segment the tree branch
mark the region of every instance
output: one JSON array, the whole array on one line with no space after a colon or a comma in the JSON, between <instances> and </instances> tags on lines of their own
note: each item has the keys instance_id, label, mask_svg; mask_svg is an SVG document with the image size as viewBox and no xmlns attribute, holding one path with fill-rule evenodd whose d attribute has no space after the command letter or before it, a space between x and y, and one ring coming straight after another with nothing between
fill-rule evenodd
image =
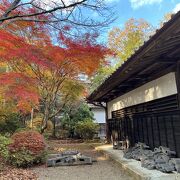
<instances>
[{"instance_id":1,"label":"tree branch","mask_svg":"<svg viewBox=\"0 0 180 180\"><path fill-rule=\"evenodd\" d=\"M29 17L38 16L44 14L49 14L54 12L58 10L64 10L80 5L85 2L88 0L84 0L76 2L66 6L62 5L64 6L59 6L51 9L49 10L43 10L39 12L28 14L18 15L8 16L11 11L17 8L15 7L18 3L19 5L20 0L15 0L13 4L12 2L12 6L0 17L0 21L1 23L7 20L9 20L17 18L22 18ZM34 4L33 6L35 6Z\"/></svg>"},{"instance_id":2,"label":"tree branch","mask_svg":"<svg viewBox=\"0 0 180 180\"><path fill-rule=\"evenodd\" d=\"M21 0L14 0L14 1L11 5L5 12L0 19L0 22L2 18L3 19L7 18L10 13L15 9L16 9L18 4L19 4Z\"/></svg>"}]
</instances>

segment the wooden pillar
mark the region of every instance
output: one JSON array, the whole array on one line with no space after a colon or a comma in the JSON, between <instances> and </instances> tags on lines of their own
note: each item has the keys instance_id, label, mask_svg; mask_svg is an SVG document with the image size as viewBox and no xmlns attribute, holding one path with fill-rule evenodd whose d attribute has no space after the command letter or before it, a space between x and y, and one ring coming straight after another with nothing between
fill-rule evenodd
<instances>
[{"instance_id":1,"label":"wooden pillar","mask_svg":"<svg viewBox=\"0 0 180 180\"><path fill-rule=\"evenodd\" d=\"M108 116L108 109L107 104L106 102L106 107L104 107L105 109L105 114L106 118L105 116L106 120L106 137L107 143L110 143L111 141L110 133L109 129Z\"/></svg>"},{"instance_id":2,"label":"wooden pillar","mask_svg":"<svg viewBox=\"0 0 180 180\"><path fill-rule=\"evenodd\" d=\"M178 103L178 107L180 110L180 61L177 61L176 72L175 71L176 83L177 89Z\"/></svg>"},{"instance_id":3,"label":"wooden pillar","mask_svg":"<svg viewBox=\"0 0 180 180\"><path fill-rule=\"evenodd\" d=\"M177 92L178 107L179 111L180 109L180 59L178 62L177 60L175 75L176 80ZM177 152L178 154L177 146L177 142L176 138L177 138L175 130L174 119L175 118L171 117L171 122L173 137L173 141L176 154Z\"/></svg>"}]
</instances>

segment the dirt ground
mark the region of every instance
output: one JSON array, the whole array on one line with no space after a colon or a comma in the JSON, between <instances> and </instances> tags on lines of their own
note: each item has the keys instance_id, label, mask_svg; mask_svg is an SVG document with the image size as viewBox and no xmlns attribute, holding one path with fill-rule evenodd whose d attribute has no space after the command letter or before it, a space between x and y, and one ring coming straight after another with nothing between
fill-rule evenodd
<instances>
[{"instance_id":1,"label":"dirt ground","mask_svg":"<svg viewBox=\"0 0 180 180\"><path fill-rule=\"evenodd\" d=\"M56 167L50 167L48 168L43 166L39 167L33 168L33 171L37 174L38 178L38 180L133 180L133 178L128 175L116 164L112 161L110 160L101 153L97 152L92 145L83 143L67 144L69 143L62 144L61 142L57 141L51 141L49 144L49 149L50 151L55 153L60 152L66 150L77 150L83 154L86 155L90 156L97 160L97 162L94 162L93 165L70 166Z\"/></svg>"}]
</instances>

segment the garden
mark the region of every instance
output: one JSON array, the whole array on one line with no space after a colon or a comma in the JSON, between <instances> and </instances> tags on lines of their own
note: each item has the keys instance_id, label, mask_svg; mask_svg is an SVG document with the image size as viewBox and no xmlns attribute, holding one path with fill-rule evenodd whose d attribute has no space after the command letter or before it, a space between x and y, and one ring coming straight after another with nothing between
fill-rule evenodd
<instances>
[{"instance_id":1,"label":"garden","mask_svg":"<svg viewBox=\"0 0 180 180\"><path fill-rule=\"evenodd\" d=\"M86 8L93 11L92 7L96 6L108 14L110 13L94 2L94 4L88 3L85 5L83 0L78 2L74 1L68 3L60 2L54 4L50 0L46 6L45 2L16 0L12 1L4 0L0 4L0 107L1 105L0 115L0 178L9 179L35 179L38 177L29 168L35 167L41 165L45 165L49 154L49 142L55 139L60 140L64 139L66 140L85 141L94 139L97 135L99 125L95 123L93 115L85 99L89 92L87 83L96 72L100 65L106 64L105 57L113 53L107 47L97 41L99 35L98 28L94 28L108 18L104 18L101 22L95 22L92 17L89 22L84 20L90 16L88 14L83 17L77 16L77 13L81 14ZM79 18L74 19L75 15ZM74 25L78 22L80 24Z\"/></svg>"},{"instance_id":2,"label":"garden","mask_svg":"<svg viewBox=\"0 0 180 180\"><path fill-rule=\"evenodd\" d=\"M64 115L60 124L55 124L55 128L54 130L53 122L49 120L47 124L47 128L43 134L41 134L41 128L42 120L41 115L37 113L35 118L31 120L27 120L24 122L21 115L16 113L6 115L8 114L1 114L0 125L1 132L0 139L0 156L1 160L0 167L0 173L2 177L14 176L14 178L18 177L18 178L27 176L27 178L32 176L34 178L38 177L34 173L26 169L42 165L46 167L46 163L48 154L55 153L59 153L69 148L57 148L55 144L64 144L76 142L82 144L91 140L96 136L98 129L98 124L95 123L93 119L93 115L89 108L86 104L82 104L74 113L73 120L68 117L68 118ZM100 142L98 139L96 142ZM76 148L75 146L72 148Z\"/></svg>"},{"instance_id":3,"label":"garden","mask_svg":"<svg viewBox=\"0 0 180 180\"><path fill-rule=\"evenodd\" d=\"M104 179L117 179L121 173L122 179L130 179L106 157L100 153L95 151L95 147L106 142L98 137L100 126L91 110L87 96L93 92L147 40L154 32L154 27L144 19L128 18L122 27L111 27L116 20L114 8L110 7L109 2L102 0L74 0L70 1L48 0L2 0L0 3L0 179L10 180L13 179L35 179L73 179L76 174L78 180L90 178L95 179L100 176ZM52 168L47 168L46 163L50 154L55 153L61 153L67 150L77 150L88 156L94 157L98 160L91 168L87 167L80 168L72 167L60 167L56 170ZM106 109L105 104L98 102L92 105ZM161 23L170 19L171 14L167 14ZM105 31L108 35L103 35Z\"/></svg>"}]
</instances>

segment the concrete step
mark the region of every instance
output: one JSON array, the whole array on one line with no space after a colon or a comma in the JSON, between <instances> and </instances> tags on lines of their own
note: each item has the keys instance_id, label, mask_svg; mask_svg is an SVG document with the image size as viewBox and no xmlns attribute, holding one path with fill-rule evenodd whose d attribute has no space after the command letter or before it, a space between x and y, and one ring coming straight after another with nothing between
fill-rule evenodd
<instances>
[{"instance_id":1,"label":"concrete step","mask_svg":"<svg viewBox=\"0 0 180 180\"><path fill-rule=\"evenodd\" d=\"M149 170L145 168L141 167L141 163L142 162L131 159L125 159L123 156L123 151L121 150L114 150L112 145L103 145L95 148L96 150L101 152L118 164L121 168L125 169L132 177L133 175L134 180L180 180L180 173L174 172L169 174L160 172L161 171L155 170Z\"/></svg>"}]
</instances>

